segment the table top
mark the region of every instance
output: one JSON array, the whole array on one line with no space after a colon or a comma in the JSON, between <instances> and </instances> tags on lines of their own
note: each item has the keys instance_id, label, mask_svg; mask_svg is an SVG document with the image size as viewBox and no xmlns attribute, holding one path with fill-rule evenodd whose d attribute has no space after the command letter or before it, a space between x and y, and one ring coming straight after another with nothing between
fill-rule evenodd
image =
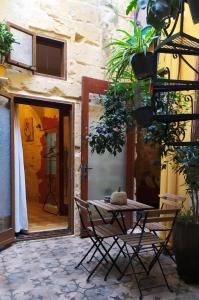
<instances>
[{"instance_id":1,"label":"table top","mask_svg":"<svg viewBox=\"0 0 199 300\"><path fill-rule=\"evenodd\" d=\"M150 209L154 209L154 207L144 204L140 202L134 201L136 200L127 199L127 205L118 205L105 202L103 201L105 200L90 200L87 202L93 205L103 209L109 212L113 212L128 211L140 211Z\"/></svg>"}]
</instances>

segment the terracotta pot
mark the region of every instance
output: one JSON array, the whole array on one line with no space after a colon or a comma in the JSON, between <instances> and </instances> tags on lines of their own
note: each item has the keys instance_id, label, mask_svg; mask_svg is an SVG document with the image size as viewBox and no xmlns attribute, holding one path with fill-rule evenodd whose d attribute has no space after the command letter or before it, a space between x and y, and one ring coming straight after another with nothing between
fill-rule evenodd
<instances>
[{"instance_id":1,"label":"terracotta pot","mask_svg":"<svg viewBox=\"0 0 199 300\"><path fill-rule=\"evenodd\" d=\"M153 76L154 66L154 58L153 53L149 52L147 52L146 55L143 53L138 53L133 56L131 63L133 71L135 75L136 79L140 80L148 78Z\"/></svg>"},{"instance_id":2,"label":"terracotta pot","mask_svg":"<svg viewBox=\"0 0 199 300\"><path fill-rule=\"evenodd\" d=\"M6 72L6 68L5 65L1 64L0 65L0 77L5 77Z\"/></svg>"},{"instance_id":3,"label":"terracotta pot","mask_svg":"<svg viewBox=\"0 0 199 300\"><path fill-rule=\"evenodd\" d=\"M173 242L174 250L177 266L177 270L180 277L187 283L199 283L199 228L199 224L186 223L182 222L176 222L173 233Z\"/></svg>"}]
</instances>

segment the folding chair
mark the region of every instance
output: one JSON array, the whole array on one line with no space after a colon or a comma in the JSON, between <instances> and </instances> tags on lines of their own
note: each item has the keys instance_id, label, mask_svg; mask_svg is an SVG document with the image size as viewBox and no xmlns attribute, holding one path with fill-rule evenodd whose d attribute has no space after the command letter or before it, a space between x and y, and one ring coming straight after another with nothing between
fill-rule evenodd
<instances>
[{"instance_id":1,"label":"folding chair","mask_svg":"<svg viewBox=\"0 0 199 300\"><path fill-rule=\"evenodd\" d=\"M101 220L103 221L103 225L95 225L92 216L92 211L89 206L87 202L77 197L74 197L79 213L81 223L83 228L92 242L91 246L84 256L80 261L75 268L77 268L81 265L90 273L87 278L87 282L101 264L104 260L108 263L107 258L109 258L118 271L121 273L120 269L114 261L110 254L110 252L114 245L117 245L122 253L123 251L118 242L118 236L123 233L121 229L114 226L110 224L107 224L100 212L99 212ZM95 257L98 252L101 256L101 257L95 267L90 271L85 267L83 263L90 253L93 251L92 255L88 263ZM88 215L88 219L90 222L90 226L86 226L82 216L82 212ZM106 248L104 240L108 238L113 238L112 244L108 244L108 249Z\"/></svg>"},{"instance_id":2,"label":"folding chair","mask_svg":"<svg viewBox=\"0 0 199 300\"><path fill-rule=\"evenodd\" d=\"M128 262L121 275L118 280L121 280L125 274L130 265L131 266L140 294L140 300L143 296L139 281L137 275L144 272L136 273L135 268L133 264L133 259L137 258L143 268L145 274L149 275L154 266L157 261L161 271L167 287L171 290L168 283L167 279L160 261L160 256L167 246L172 233L173 228L179 209L170 209L166 210L154 210L144 211L144 215L142 223L142 228L141 233L133 233L120 236L120 240L124 243L123 244L115 259L116 263L122 251L126 250L128 257ZM167 229L167 234L165 238L161 238L151 232L146 232L145 230L147 225L155 222L159 223L162 222L168 222L171 224L169 229ZM154 255L151 261L147 267L140 255L144 252L148 252L149 251L153 251ZM105 280L112 269L112 265L106 273ZM132 253L130 253L129 248L131 249Z\"/></svg>"},{"instance_id":3,"label":"folding chair","mask_svg":"<svg viewBox=\"0 0 199 300\"><path fill-rule=\"evenodd\" d=\"M160 209L182 209L183 207L184 202L186 199L184 196L167 193L163 193L165 194L159 195L160 200L161 199L162 199ZM155 223L146 224L146 229L155 233L159 231L163 231L168 230L168 227L166 225L158 223L159 222L153 222ZM138 218L136 222L133 223L133 227L131 230L132 233L137 226L141 228L143 226L139 223L143 221L142 218L142 213L140 213L140 218Z\"/></svg>"},{"instance_id":4,"label":"folding chair","mask_svg":"<svg viewBox=\"0 0 199 300\"><path fill-rule=\"evenodd\" d=\"M181 210L183 208L183 204L186 198L180 195L176 195L168 193L166 193L162 195L159 195L160 199L162 199L161 204L161 210L164 209L177 209ZM164 224L157 222L153 222L151 223L146 224L146 229L147 229L157 235L159 231L160 232L168 231L171 224ZM165 248L166 253L169 255L173 262L176 262L171 252L172 249L167 247L168 248Z\"/></svg>"}]
</instances>

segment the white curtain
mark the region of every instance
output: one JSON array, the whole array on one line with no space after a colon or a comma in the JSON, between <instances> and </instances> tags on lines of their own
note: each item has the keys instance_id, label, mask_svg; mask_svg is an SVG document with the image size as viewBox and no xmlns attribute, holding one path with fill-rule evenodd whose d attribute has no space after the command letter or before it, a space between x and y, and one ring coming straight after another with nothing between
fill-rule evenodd
<instances>
[{"instance_id":1,"label":"white curtain","mask_svg":"<svg viewBox=\"0 0 199 300\"><path fill-rule=\"evenodd\" d=\"M15 106L14 127L14 151L15 173L15 230L18 234L21 230L28 230L28 219L27 212L26 193L25 178L24 165L23 152L21 134L20 129L19 116L19 112L18 105Z\"/></svg>"}]
</instances>

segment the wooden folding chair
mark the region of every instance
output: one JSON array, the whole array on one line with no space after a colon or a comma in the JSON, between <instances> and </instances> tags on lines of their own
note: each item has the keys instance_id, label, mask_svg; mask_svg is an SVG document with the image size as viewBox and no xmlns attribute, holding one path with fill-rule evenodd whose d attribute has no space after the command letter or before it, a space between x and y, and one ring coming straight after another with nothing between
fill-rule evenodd
<instances>
[{"instance_id":1,"label":"wooden folding chair","mask_svg":"<svg viewBox=\"0 0 199 300\"><path fill-rule=\"evenodd\" d=\"M166 193L162 195L159 195L159 198L162 199L161 204L161 210L164 209L182 209L184 201L185 201L185 197L179 195L169 194L171 193ZM168 226L158 222L153 222L155 223L150 223L146 224L146 228L151 231L155 233L161 231L166 231L169 229Z\"/></svg>"},{"instance_id":2,"label":"wooden folding chair","mask_svg":"<svg viewBox=\"0 0 199 300\"><path fill-rule=\"evenodd\" d=\"M145 273L149 275L154 266L157 261L161 271L166 284L169 290L171 290L169 286L168 282L159 258L162 253L166 248L172 232L173 228L179 209L168 209L166 210L154 210L144 211L142 223L142 228L141 233L133 233L120 236L120 240L124 243L123 244L115 259L115 263L119 257L122 251L126 250L128 257L128 262L121 275L118 280L121 280L125 274L130 265L131 266L140 292L140 300L143 296L139 281L137 275L144 272L136 273L135 268L133 264L133 259L137 258L143 268ZM145 230L148 225L155 222L155 223L168 222L171 224L167 230L166 238L161 238L151 232L146 232ZM140 256L143 252L147 252L152 250L154 254L153 258L147 267L143 260ZM112 265L106 274L105 280L112 269ZM130 254L129 248L132 250Z\"/></svg>"},{"instance_id":3,"label":"wooden folding chair","mask_svg":"<svg viewBox=\"0 0 199 300\"><path fill-rule=\"evenodd\" d=\"M90 273L87 279L88 282L90 278L105 259L106 263L108 257L111 261L111 263L115 265L116 269L121 273L120 269L114 261L110 254L110 252L114 245L117 245L122 253L123 251L118 242L118 236L123 233L121 229L114 226L110 224L107 224L105 220L101 214L100 214L103 225L95 225L93 219L92 215L92 211L89 206L87 202L77 197L74 197L79 213L81 223L84 230L92 242L91 246L84 256L80 261L75 268L77 268L81 265ZM95 267L90 271L85 267L83 263L90 253L93 251L92 255L88 262L89 263L95 257L98 252L101 256L101 257ZM82 212L88 215L88 219L91 226L86 226L86 225L82 216ZM108 249L106 248L104 240L108 238L113 238L113 242L110 244L108 244Z\"/></svg>"}]
</instances>

